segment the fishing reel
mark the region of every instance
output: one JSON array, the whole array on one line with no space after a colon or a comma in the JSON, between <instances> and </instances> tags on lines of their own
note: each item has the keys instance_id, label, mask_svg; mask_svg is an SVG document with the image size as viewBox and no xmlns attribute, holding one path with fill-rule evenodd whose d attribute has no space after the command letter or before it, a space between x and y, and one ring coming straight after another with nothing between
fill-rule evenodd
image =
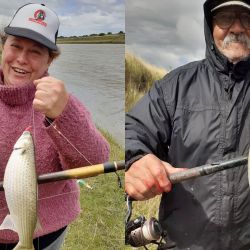
<instances>
[{"instance_id":1,"label":"fishing reel","mask_svg":"<svg viewBox=\"0 0 250 250\"><path fill-rule=\"evenodd\" d=\"M134 247L138 247L142 246L146 249L149 249L145 246L149 244L154 244L158 245L158 250L170 249L174 246L172 246L169 249L169 245L164 242L165 236L166 236L166 232L162 230L161 226L157 219L153 217L148 220L143 216L140 216L133 220L130 220L132 213L132 198L127 195L126 194L127 211L125 221L125 243L126 245L130 245Z\"/></svg>"}]
</instances>

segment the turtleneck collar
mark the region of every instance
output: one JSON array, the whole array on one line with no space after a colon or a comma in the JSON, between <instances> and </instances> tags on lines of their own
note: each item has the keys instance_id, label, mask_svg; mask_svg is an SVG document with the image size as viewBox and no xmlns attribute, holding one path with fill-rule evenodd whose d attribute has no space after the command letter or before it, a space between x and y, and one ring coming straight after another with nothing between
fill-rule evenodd
<instances>
[{"instance_id":1,"label":"turtleneck collar","mask_svg":"<svg viewBox=\"0 0 250 250\"><path fill-rule=\"evenodd\" d=\"M27 84L18 86L13 85L9 86L4 85L3 78L3 73L1 67L0 69L0 101L1 101L8 105L13 106L18 106L26 104L28 102L33 100L35 95L35 89L36 91L35 85L31 84Z\"/></svg>"}]
</instances>

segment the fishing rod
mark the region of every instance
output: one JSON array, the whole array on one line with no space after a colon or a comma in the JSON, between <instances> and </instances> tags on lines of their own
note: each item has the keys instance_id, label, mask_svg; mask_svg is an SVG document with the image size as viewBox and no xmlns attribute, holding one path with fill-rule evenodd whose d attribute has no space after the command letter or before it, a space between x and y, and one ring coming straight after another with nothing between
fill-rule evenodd
<instances>
[{"instance_id":1,"label":"fishing rod","mask_svg":"<svg viewBox=\"0 0 250 250\"><path fill-rule=\"evenodd\" d=\"M56 172L39 175L37 179L39 185L40 184L51 182L62 181L60 180L77 179L93 177L98 175L103 174L119 171L125 169L125 162L123 161L115 161L113 162L108 162L101 164L94 165L82 167ZM3 182L0 182L0 191L4 191L3 186Z\"/></svg>"},{"instance_id":2,"label":"fishing rod","mask_svg":"<svg viewBox=\"0 0 250 250\"><path fill-rule=\"evenodd\" d=\"M180 182L191 179L207 175L232 168L240 166L248 163L248 157L244 156L239 157L228 160L219 162L217 162L200 166L189 169L184 170L180 172L172 173L174 174L169 174L168 178L172 184L180 183ZM126 224L130 219L132 211L129 206L128 212L126 218ZM133 198L128 196L128 197L127 201L130 206L130 202L134 201L134 199Z\"/></svg>"},{"instance_id":3,"label":"fishing rod","mask_svg":"<svg viewBox=\"0 0 250 250\"><path fill-rule=\"evenodd\" d=\"M206 175L210 175L210 174L236 167L243 165L248 163L248 157L242 156L240 157L239 157L228 160L215 163L208 164L196 167L179 172L171 174L168 177L171 183L173 184L190 179Z\"/></svg>"},{"instance_id":4,"label":"fishing rod","mask_svg":"<svg viewBox=\"0 0 250 250\"><path fill-rule=\"evenodd\" d=\"M158 249L170 249L169 243L164 241L166 233L162 228L158 220L153 217L148 220L143 216L140 216L133 220L130 220L132 213L132 202L134 199L126 195L127 209L125 220L125 244L130 245L134 247L138 247L143 246L147 250L146 245L152 243L158 245ZM174 184L187 180L202 176L209 175L220 171L229 169L243 165L248 164L248 157L241 156L243 157L234 158L230 160L208 164L196 167L179 172L171 174L168 177L171 183ZM171 250L174 246L171 245Z\"/></svg>"},{"instance_id":5,"label":"fishing rod","mask_svg":"<svg viewBox=\"0 0 250 250\"><path fill-rule=\"evenodd\" d=\"M38 184L40 184L57 181L71 179L77 179L93 177L102 174L119 171L125 169L125 161L118 161L116 162L108 162L101 164L94 165L82 167L51 173L43 174L38 177ZM248 157L238 157L233 159L217 163L213 163L193 168L189 169L176 173L170 174L169 179L172 184L178 183L182 181L194 178L201 176L208 175L220 171L236 167L248 163ZM3 182L0 182L0 191L3 191Z\"/></svg>"}]
</instances>

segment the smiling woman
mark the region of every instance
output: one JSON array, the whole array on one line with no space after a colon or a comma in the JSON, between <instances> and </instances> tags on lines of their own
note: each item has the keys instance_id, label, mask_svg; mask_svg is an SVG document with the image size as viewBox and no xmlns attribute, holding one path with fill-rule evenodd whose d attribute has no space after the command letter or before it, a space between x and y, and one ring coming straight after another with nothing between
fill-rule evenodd
<instances>
[{"instance_id":1,"label":"smiling woman","mask_svg":"<svg viewBox=\"0 0 250 250\"><path fill-rule=\"evenodd\" d=\"M34 82L34 80L38 79L45 73L46 73L49 66L53 59L49 55L49 50L45 47L36 42L32 41L32 40L14 36L8 35L3 46L2 63L2 67L4 78L4 85L11 85L30 84Z\"/></svg>"},{"instance_id":2,"label":"smiling woman","mask_svg":"<svg viewBox=\"0 0 250 250\"><path fill-rule=\"evenodd\" d=\"M6 34L2 39L3 43L2 50L2 63L0 71L0 114L2 118L0 136L0 180L4 179L4 187L9 182L5 170L9 156L16 141L27 127L31 125L30 133L33 138L35 154L35 166L36 174L40 175L44 173L55 172L75 167L91 165L107 161L109 156L109 146L107 142L96 128L86 107L75 97L68 92L63 81L48 75L48 68L59 52L56 42L59 25L59 20L56 13L42 4L26 4L17 10L10 23L4 30ZM15 185L15 191L8 193L8 202L6 203L4 194L0 192L0 221L1 225L0 238L0 249L22 249L37 249L56 250L60 248L65 236L67 226L72 223L80 213L79 188L75 180L69 180L56 183L38 185L38 194L34 213L37 227L26 227L30 213L28 203L29 197L22 190L31 187L24 181ZM13 160L15 166L22 172L23 167L20 162ZM15 214L20 209L12 209L21 206L22 213ZM20 192L19 199L14 196L16 192ZM10 229L18 233L19 239L15 233L6 229ZM30 192L36 193L36 186ZM32 228L28 233L26 228ZM21 202L17 203L21 198Z\"/></svg>"}]
</instances>

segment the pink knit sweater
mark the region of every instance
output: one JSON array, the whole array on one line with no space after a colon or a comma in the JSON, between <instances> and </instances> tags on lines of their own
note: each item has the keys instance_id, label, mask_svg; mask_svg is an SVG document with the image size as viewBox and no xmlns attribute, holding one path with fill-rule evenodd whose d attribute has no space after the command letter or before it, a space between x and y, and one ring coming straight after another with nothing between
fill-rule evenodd
<instances>
[{"instance_id":1,"label":"pink knit sweater","mask_svg":"<svg viewBox=\"0 0 250 250\"><path fill-rule=\"evenodd\" d=\"M3 180L5 168L9 157L12 151L13 146L24 130L31 124L34 129L34 134L37 174L53 172L76 167L91 165L51 126L45 126L44 115L34 110L34 124L32 119L33 110L32 103L35 92L35 88L33 84L22 86L3 86L2 72L0 71L0 141L0 180ZM62 134L66 136L83 155L93 164L101 163L108 160L109 150L109 146L103 137L96 129L86 108L74 97L71 94L69 100L61 116L55 119L53 123ZM41 236L57 230L72 222L77 217L80 212L79 197L79 190L75 180L71 180L39 185L38 193L39 195L38 205L39 211L39 218L42 228L42 232L36 233L35 237ZM19 241L16 233L9 230L0 230L0 243L10 243ZM4 192L0 192L0 224L8 213L8 210L4 195Z\"/></svg>"}]
</instances>

